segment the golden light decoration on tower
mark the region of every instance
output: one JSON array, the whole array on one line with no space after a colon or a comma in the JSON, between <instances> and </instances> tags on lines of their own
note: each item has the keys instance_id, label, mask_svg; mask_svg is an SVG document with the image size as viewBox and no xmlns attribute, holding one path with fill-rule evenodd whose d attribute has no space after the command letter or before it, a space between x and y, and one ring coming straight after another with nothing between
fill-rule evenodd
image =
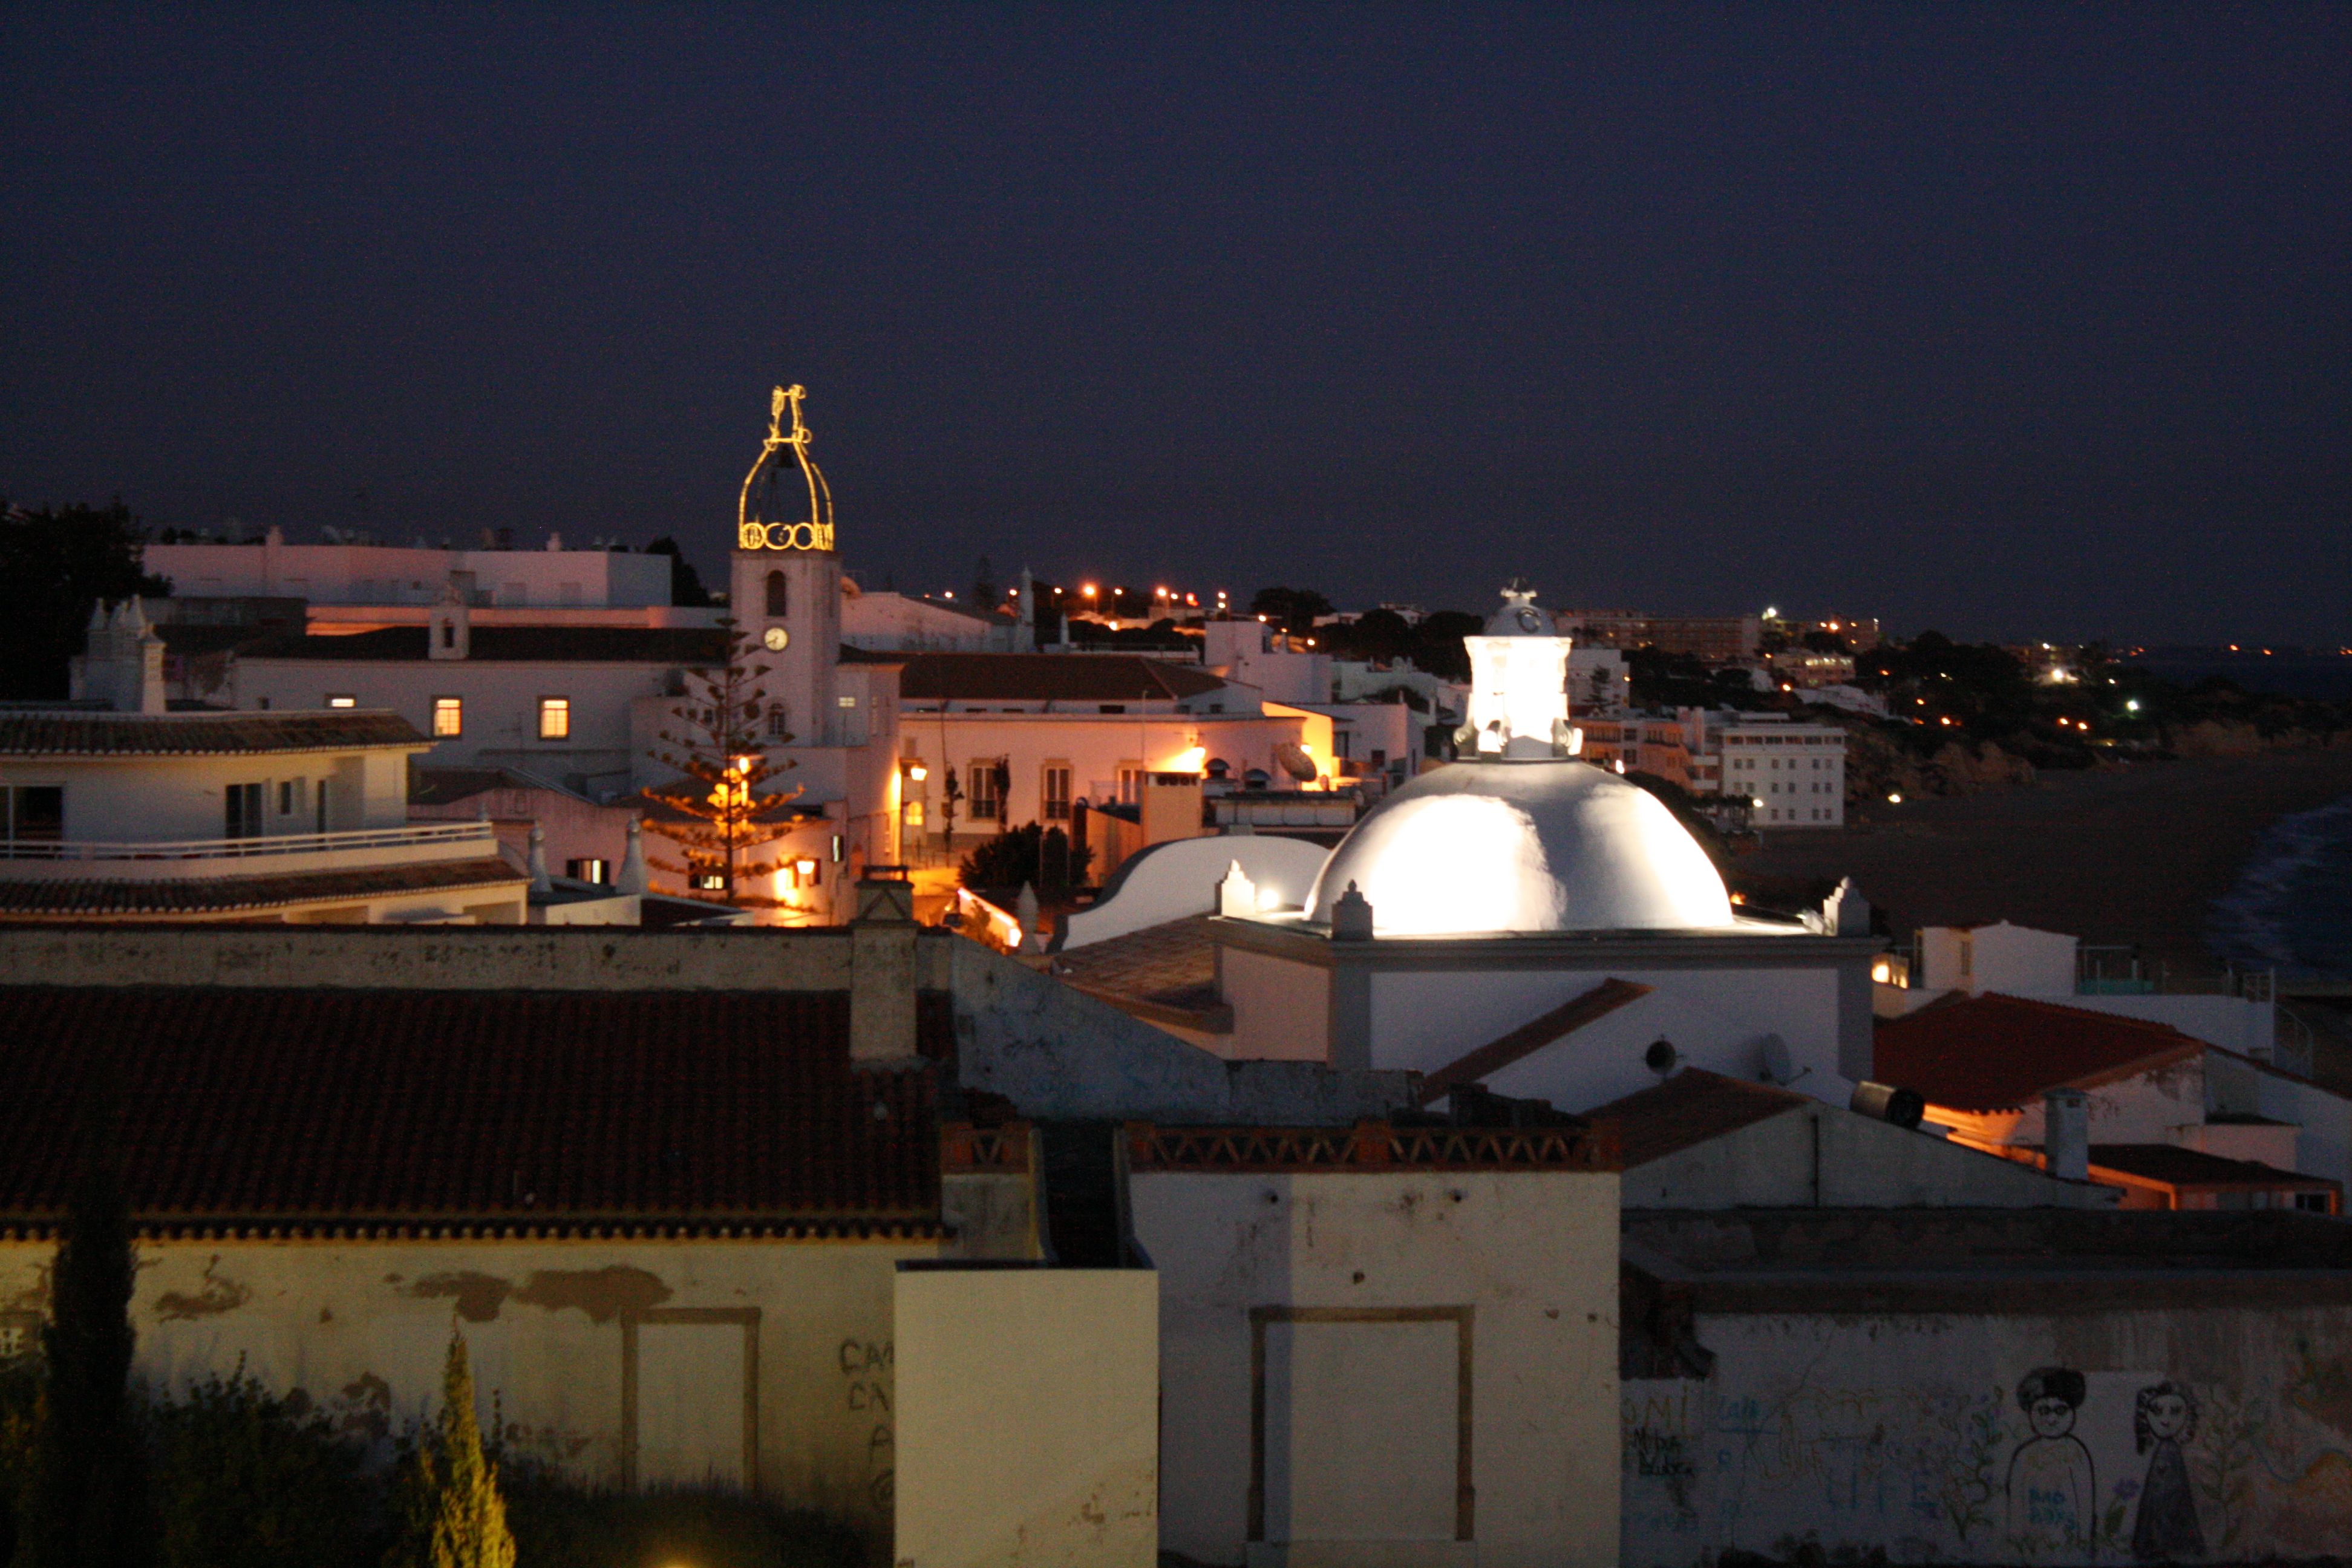
<instances>
[{"instance_id":1,"label":"golden light decoration on tower","mask_svg":"<svg viewBox=\"0 0 2352 1568\"><path fill-rule=\"evenodd\" d=\"M808 451L813 437L803 422L802 406L806 389L796 384L772 389L771 426L761 456L745 479L739 505L739 548L748 551L761 550L831 552L835 546L830 489ZM777 487L772 468L780 463L779 450L789 447L801 472L808 498L806 517L791 521L754 515L762 475L770 475L770 490ZM784 429L784 416L790 412L790 431Z\"/></svg>"}]
</instances>

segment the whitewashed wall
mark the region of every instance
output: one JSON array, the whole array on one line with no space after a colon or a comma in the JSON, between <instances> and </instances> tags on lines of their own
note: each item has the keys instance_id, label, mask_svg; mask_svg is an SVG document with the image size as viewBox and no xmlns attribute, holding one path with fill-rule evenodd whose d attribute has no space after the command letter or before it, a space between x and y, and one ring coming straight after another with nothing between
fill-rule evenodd
<instances>
[{"instance_id":1,"label":"whitewashed wall","mask_svg":"<svg viewBox=\"0 0 2352 1568\"><path fill-rule=\"evenodd\" d=\"M1612 1173L1421 1171L1386 1174L1138 1173L1131 1182L1135 1231L1162 1279L1162 1545L1206 1563L1238 1563L1247 1552L1253 1395L1253 1308L1363 1313L1268 1330L1275 1381L1268 1385L1268 1533L1329 1542L1327 1561L1475 1562L1482 1568L1613 1564L1617 1547L1617 1177ZM1452 1540L1456 1386L1451 1368L1460 1322L1470 1335L1473 1541ZM1463 1318L1411 1317L1456 1310Z\"/></svg>"},{"instance_id":2,"label":"whitewashed wall","mask_svg":"<svg viewBox=\"0 0 2352 1568\"><path fill-rule=\"evenodd\" d=\"M2136 1446L2132 1420L2138 1393L2169 1380L2187 1388L2196 1408L2196 1431L2180 1447L2206 1559L2238 1562L2341 1553L2352 1533L2352 1309L2186 1309L2058 1316L1699 1316L1696 1338L1721 1357L1711 1380L1630 1380L1622 1386L1624 1563L1631 1568L1693 1568L1733 1549L1785 1555L1810 1540L1832 1557L1883 1552L1895 1562L2088 1563L2130 1562L2155 1453ZM2047 1365L2082 1373L2088 1394L2063 1437L2019 1456L2034 1436L2016 1397L2024 1374ZM2066 1441L2080 1442L2082 1468L2040 1464L2044 1458L2074 1458ZM2066 1546L2063 1520L2084 1520L2082 1545ZM2035 1486L2032 1477L2072 1474L2091 1483Z\"/></svg>"},{"instance_id":3,"label":"whitewashed wall","mask_svg":"<svg viewBox=\"0 0 2352 1568\"><path fill-rule=\"evenodd\" d=\"M617 1484L624 1473L623 1403L625 1339L637 1342L637 1479L690 1479L709 1465L740 1483L746 1381L757 1407L757 1479L767 1495L844 1518L881 1537L889 1529L894 1461L892 1277L898 1259L937 1256L935 1242L210 1241L142 1243L133 1314L140 1376L165 1387L243 1367L273 1390L302 1389L352 1434L383 1440L424 1418L436 1403L452 1323L466 1332L486 1424L496 1410L509 1445L593 1483ZM0 1242L0 1316L32 1321L45 1308L49 1245Z\"/></svg>"}]
</instances>

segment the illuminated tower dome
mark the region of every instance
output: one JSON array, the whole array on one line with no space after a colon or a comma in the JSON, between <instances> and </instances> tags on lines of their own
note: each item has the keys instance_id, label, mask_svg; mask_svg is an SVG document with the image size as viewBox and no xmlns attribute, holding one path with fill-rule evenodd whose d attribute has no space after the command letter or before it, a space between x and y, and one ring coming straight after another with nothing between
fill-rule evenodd
<instances>
[{"instance_id":1,"label":"illuminated tower dome","mask_svg":"<svg viewBox=\"0 0 2352 1568\"><path fill-rule=\"evenodd\" d=\"M1723 882L1700 846L1655 796L1577 757L1581 737L1567 723L1566 669L1570 639L1558 636L1549 616L1532 606L1533 593L1515 584L1480 636L1465 638L1474 674L1468 720L1458 738L1465 759L1413 779L1368 812L1333 852L1308 898L1307 920L1328 923L1334 905L1351 884L1371 906L1375 932L1381 937L1454 936L1483 933L1682 930L1730 927L1735 922Z\"/></svg>"}]
</instances>

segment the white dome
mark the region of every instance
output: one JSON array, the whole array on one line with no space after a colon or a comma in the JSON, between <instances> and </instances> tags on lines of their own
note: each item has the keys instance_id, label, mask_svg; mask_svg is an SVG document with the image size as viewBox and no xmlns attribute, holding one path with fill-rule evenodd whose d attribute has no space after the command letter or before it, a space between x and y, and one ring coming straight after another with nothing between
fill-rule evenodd
<instances>
[{"instance_id":1,"label":"white dome","mask_svg":"<svg viewBox=\"0 0 2352 1568\"><path fill-rule=\"evenodd\" d=\"M1385 936L1432 936L1496 932L1666 930L1731 926L1734 919L1723 882L1700 846L1659 799L1587 762L1560 761L1455 763L1418 777L1369 811L1331 855L1308 898L1308 919L1328 922L1332 904L1352 881L1371 906L1376 933Z\"/></svg>"}]
</instances>

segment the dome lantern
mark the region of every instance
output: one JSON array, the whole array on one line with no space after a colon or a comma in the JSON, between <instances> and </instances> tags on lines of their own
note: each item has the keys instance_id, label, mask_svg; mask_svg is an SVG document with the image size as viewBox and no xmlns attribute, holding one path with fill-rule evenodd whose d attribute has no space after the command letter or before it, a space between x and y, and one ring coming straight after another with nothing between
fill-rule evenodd
<instances>
[{"instance_id":1,"label":"dome lantern","mask_svg":"<svg viewBox=\"0 0 2352 1568\"><path fill-rule=\"evenodd\" d=\"M1567 674L1571 638L1558 635L1549 615L1533 607L1534 590L1517 578L1501 592L1505 604L1488 620L1481 635L1464 637L1473 673L1465 742L1473 742L1479 760L1535 761L1576 754L1580 738L1568 724Z\"/></svg>"}]
</instances>

